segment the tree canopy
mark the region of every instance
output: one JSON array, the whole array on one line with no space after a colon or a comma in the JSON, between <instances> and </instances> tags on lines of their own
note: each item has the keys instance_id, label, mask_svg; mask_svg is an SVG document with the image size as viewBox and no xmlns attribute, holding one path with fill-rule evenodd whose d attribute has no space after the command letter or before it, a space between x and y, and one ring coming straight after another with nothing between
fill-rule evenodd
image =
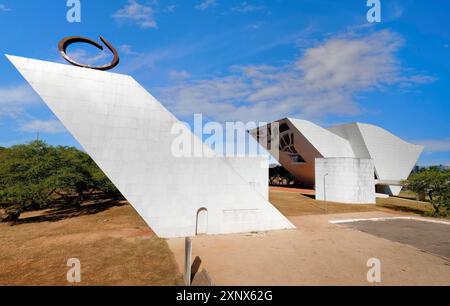
<instances>
[{"instance_id":1,"label":"tree canopy","mask_svg":"<svg viewBox=\"0 0 450 306\"><path fill-rule=\"evenodd\" d=\"M444 215L448 216L450 211L450 169L441 169L437 167L429 167L431 168L423 169L416 173L411 174L407 181L405 181L405 186L411 190L419 194L422 193L428 194L429 198L434 210L433 215L435 216Z\"/></svg>"},{"instance_id":2,"label":"tree canopy","mask_svg":"<svg viewBox=\"0 0 450 306\"><path fill-rule=\"evenodd\" d=\"M88 194L94 191L101 191L115 196L119 192L95 163L86 153L75 148L62 146L54 147L49 145L42 141L34 141L28 144L18 145L0 151L0 204L6 208L6 214L3 218L4 221L12 221L17 219L23 211L34 209L40 209L48 207L56 198L67 195L76 195L74 205L80 204Z\"/></svg>"}]
</instances>

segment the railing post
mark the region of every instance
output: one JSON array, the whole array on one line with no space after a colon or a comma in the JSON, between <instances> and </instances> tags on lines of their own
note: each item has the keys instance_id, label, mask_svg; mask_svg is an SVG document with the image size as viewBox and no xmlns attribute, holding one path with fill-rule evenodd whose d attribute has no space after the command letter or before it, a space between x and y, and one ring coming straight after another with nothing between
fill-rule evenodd
<instances>
[{"instance_id":1,"label":"railing post","mask_svg":"<svg viewBox=\"0 0 450 306\"><path fill-rule=\"evenodd\" d=\"M192 253L192 241L190 237L186 237L185 240L185 267L184 278L186 286L190 286L191 284L191 273Z\"/></svg>"}]
</instances>

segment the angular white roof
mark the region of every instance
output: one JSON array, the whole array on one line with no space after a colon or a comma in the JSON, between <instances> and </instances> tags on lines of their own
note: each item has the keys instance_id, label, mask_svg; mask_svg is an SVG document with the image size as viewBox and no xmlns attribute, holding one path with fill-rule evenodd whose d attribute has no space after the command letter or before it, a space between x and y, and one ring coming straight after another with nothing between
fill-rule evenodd
<instances>
[{"instance_id":1,"label":"angular white roof","mask_svg":"<svg viewBox=\"0 0 450 306\"><path fill-rule=\"evenodd\" d=\"M290 130L281 132L282 136L288 132L293 136L295 149L305 162L301 164L293 164L288 152L279 151L278 161L297 178L299 182L308 185L314 185L314 168L315 158L331 158L335 157L368 158L373 160L377 177L380 182L385 181L398 182L407 178L417 161L424 148L423 146L410 144L389 132L377 126L363 123L354 123L339 125L328 128L323 128L309 121L291 118L287 118L276 121L280 125L287 124ZM388 192L395 194L400 193L401 187L391 185ZM256 129L249 133L255 137Z\"/></svg>"},{"instance_id":2,"label":"angular white roof","mask_svg":"<svg viewBox=\"0 0 450 306\"><path fill-rule=\"evenodd\" d=\"M329 128L330 131L349 140L356 158L370 158L373 160L377 177L380 181L400 181L408 178L409 175L424 149L423 146L408 143L384 129L374 125L362 123L352 123ZM402 188L398 186L389 186L393 194L398 194Z\"/></svg>"},{"instance_id":3,"label":"angular white roof","mask_svg":"<svg viewBox=\"0 0 450 306\"><path fill-rule=\"evenodd\" d=\"M302 134L323 156L328 157L353 157L353 151L350 143L347 139L336 134L309 121L297 119L289 118L288 119Z\"/></svg>"}]
</instances>

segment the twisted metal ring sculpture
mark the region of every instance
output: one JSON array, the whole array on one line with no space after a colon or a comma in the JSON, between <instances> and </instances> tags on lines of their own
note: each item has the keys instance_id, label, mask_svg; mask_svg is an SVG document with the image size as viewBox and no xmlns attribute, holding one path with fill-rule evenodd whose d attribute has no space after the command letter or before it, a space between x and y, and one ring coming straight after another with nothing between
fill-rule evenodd
<instances>
[{"instance_id":1,"label":"twisted metal ring sculpture","mask_svg":"<svg viewBox=\"0 0 450 306\"><path fill-rule=\"evenodd\" d=\"M119 56L117 51L107 40L100 36L100 40L107 46L114 56L113 60L108 64L101 66L93 66L85 64L80 63L74 60L67 55L66 51L69 46L74 43L87 43L96 47L101 50L103 50L103 46L96 42L88 38L77 36L67 37L62 39L59 43L58 48L62 56L65 60L73 65L80 67L104 71L109 70L113 68L118 65L119 61Z\"/></svg>"}]
</instances>

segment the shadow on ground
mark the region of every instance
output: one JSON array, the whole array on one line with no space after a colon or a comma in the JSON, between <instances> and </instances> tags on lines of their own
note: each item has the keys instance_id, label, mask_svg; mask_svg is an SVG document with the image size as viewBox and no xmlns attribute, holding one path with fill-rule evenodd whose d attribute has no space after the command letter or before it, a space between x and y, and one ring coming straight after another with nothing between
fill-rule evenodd
<instances>
[{"instance_id":1,"label":"shadow on ground","mask_svg":"<svg viewBox=\"0 0 450 306\"><path fill-rule=\"evenodd\" d=\"M407 244L429 253L441 256L448 260L450 259L450 236L449 225L415 220L386 220L384 221L364 221L348 223L344 224L348 227L379 237L404 244Z\"/></svg>"},{"instance_id":2,"label":"shadow on ground","mask_svg":"<svg viewBox=\"0 0 450 306\"><path fill-rule=\"evenodd\" d=\"M423 216L427 216L427 213L422 210L418 208L403 206L401 206L389 204L382 203L384 204L377 204L377 206L400 212L412 213L417 214Z\"/></svg>"},{"instance_id":3,"label":"shadow on ground","mask_svg":"<svg viewBox=\"0 0 450 306\"><path fill-rule=\"evenodd\" d=\"M191 266L191 286L214 286L214 283L212 279L207 270L203 268L200 272L200 269L202 265L202 261L200 257L198 256L197 255L194 261Z\"/></svg>"},{"instance_id":4,"label":"shadow on ground","mask_svg":"<svg viewBox=\"0 0 450 306\"><path fill-rule=\"evenodd\" d=\"M21 218L16 221L11 223L11 226L14 226L23 224L47 222L55 222L66 219L89 215L93 215L110 209L114 207L118 207L128 205L128 203L122 199L116 199L106 198L103 196L94 196L91 200L79 205L69 205L63 200L56 203L50 208L45 210L40 214L36 216Z\"/></svg>"}]
</instances>

